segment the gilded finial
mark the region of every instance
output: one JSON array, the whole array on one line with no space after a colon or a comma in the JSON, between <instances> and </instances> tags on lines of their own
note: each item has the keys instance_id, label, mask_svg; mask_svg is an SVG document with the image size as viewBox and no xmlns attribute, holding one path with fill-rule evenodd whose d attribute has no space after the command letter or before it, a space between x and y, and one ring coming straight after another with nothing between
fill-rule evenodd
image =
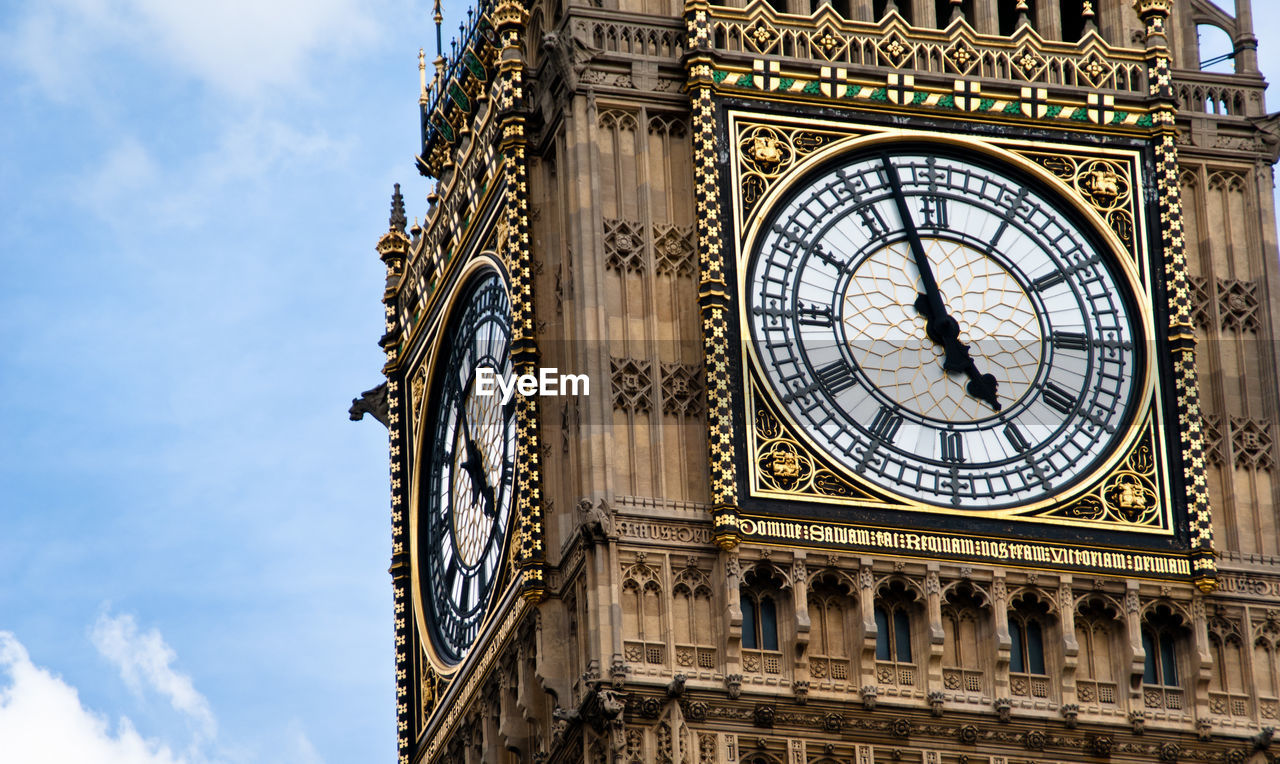
<instances>
[{"instance_id":1,"label":"gilded finial","mask_svg":"<svg viewBox=\"0 0 1280 764\"><path fill-rule=\"evenodd\" d=\"M962 6L963 0L951 0L952 10L950 21L953 22L959 19L964 19L964 12Z\"/></svg>"},{"instance_id":2,"label":"gilded finial","mask_svg":"<svg viewBox=\"0 0 1280 764\"><path fill-rule=\"evenodd\" d=\"M391 206L391 212L389 220L389 227L391 231L403 234L405 231L407 223L405 212L404 203L400 188L400 183L395 183Z\"/></svg>"},{"instance_id":3,"label":"gilded finial","mask_svg":"<svg viewBox=\"0 0 1280 764\"><path fill-rule=\"evenodd\" d=\"M1096 32L1097 28L1095 17L1094 4L1092 0L1084 0L1082 7L1082 16L1084 20L1084 31L1086 34L1091 31Z\"/></svg>"},{"instance_id":4,"label":"gilded finial","mask_svg":"<svg viewBox=\"0 0 1280 764\"><path fill-rule=\"evenodd\" d=\"M1018 14L1017 26L1030 25L1029 10L1026 0L1018 0L1015 9Z\"/></svg>"}]
</instances>

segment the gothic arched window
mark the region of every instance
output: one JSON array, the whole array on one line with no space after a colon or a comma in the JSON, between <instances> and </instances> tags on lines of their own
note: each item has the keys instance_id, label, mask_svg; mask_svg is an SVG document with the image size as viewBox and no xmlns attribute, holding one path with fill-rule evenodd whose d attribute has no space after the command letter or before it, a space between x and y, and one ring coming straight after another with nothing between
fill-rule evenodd
<instances>
[{"instance_id":1,"label":"gothic arched window","mask_svg":"<svg viewBox=\"0 0 1280 764\"><path fill-rule=\"evenodd\" d=\"M741 606L743 614L743 647L749 649L778 650L777 620L777 610L775 598L771 594L755 592L745 588L741 592Z\"/></svg>"},{"instance_id":2,"label":"gothic arched window","mask_svg":"<svg viewBox=\"0 0 1280 764\"><path fill-rule=\"evenodd\" d=\"M1145 618L1142 628L1142 644L1145 655L1143 679L1143 693L1145 705L1150 708L1166 708L1172 710L1181 710L1185 708L1184 694L1180 682L1180 661L1186 629L1181 619L1167 607L1159 606Z\"/></svg>"},{"instance_id":3,"label":"gothic arched window","mask_svg":"<svg viewBox=\"0 0 1280 764\"><path fill-rule=\"evenodd\" d=\"M913 660L913 623L916 609L915 596L900 582L895 581L882 588L874 607L874 614L876 626L876 677L880 684L915 686L916 669Z\"/></svg>"},{"instance_id":4,"label":"gothic arched window","mask_svg":"<svg viewBox=\"0 0 1280 764\"><path fill-rule=\"evenodd\" d=\"M1273 619L1255 625L1253 649L1253 678L1255 691L1258 697L1259 715L1265 719L1274 719L1280 716L1280 649L1280 621Z\"/></svg>"},{"instance_id":5,"label":"gothic arched window","mask_svg":"<svg viewBox=\"0 0 1280 764\"><path fill-rule=\"evenodd\" d=\"M1011 640L1010 665L1010 690L1013 695L1037 698L1049 698L1051 687L1048 676L1048 662L1046 658L1047 632L1051 622L1048 605L1036 596L1028 595L1015 600L1008 613L1008 623Z\"/></svg>"},{"instance_id":6,"label":"gothic arched window","mask_svg":"<svg viewBox=\"0 0 1280 764\"><path fill-rule=\"evenodd\" d=\"M781 582L771 569L763 567L748 572L744 577L744 583L740 590L740 607L742 615L742 664L744 672L751 673L778 674L782 673L779 626L779 606L781 598Z\"/></svg>"},{"instance_id":7,"label":"gothic arched window","mask_svg":"<svg viewBox=\"0 0 1280 764\"><path fill-rule=\"evenodd\" d=\"M622 612L625 661L635 664L666 664L666 637L663 625L663 598L657 570L649 566L641 559L625 570L622 586Z\"/></svg>"}]
</instances>

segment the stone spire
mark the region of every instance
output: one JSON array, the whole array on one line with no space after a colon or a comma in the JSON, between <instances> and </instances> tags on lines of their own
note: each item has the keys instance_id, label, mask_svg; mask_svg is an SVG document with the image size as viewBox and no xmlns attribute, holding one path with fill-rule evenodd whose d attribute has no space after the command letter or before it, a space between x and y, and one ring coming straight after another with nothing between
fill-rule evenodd
<instances>
[{"instance_id":1,"label":"stone spire","mask_svg":"<svg viewBox=\"0 0 1280 764\"><path fill-rule=\"evenodd\" d=\"M395 183L391 204L391 212L389 220L389 230L403 234L405 233L407 222L403 199L400 189L400 183Z\"/></svg>"}]
</instances>

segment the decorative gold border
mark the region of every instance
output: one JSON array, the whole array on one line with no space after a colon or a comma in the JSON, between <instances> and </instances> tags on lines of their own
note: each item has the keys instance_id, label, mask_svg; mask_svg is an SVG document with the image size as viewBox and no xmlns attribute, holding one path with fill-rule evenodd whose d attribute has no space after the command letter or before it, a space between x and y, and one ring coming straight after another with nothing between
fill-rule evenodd
<instances>
[{"instance_id":1,"label":"decorative gold border","mask_svg":"<svg viewBox=\"0 0 1280 764\"><path fill-rule=\"evenodd\" d=\"M1211 509L1209 499L1202 413L1199 401L1198 379L1195 367L1195 335L1190 316L1191 302L1186 256L1175 127L1177 113L1172 85L1171 56L1167 43L1166 28L1172 6L1171 0L1135 0L1134 7L1144 24L1148 70L1149 94L1154 104L1157 132L1155 138L1156 176L1169 312L1169 341L1174 358L1173 369L1182 457L1183 479L1188 516L1188 530L1194 555L1194 577L1197 585L1204 593L1216 589L1217 569L1213 545Z\"/></svg>"},{"instance_id":2,"label":"decorative gold border","mask_svg":"<svg viewBox=\"0 0 1280 764\"><path fill-rule=\"evenodd\" d=\"M715 129L716 121L711 89L698 81L701 65L695 61L690 64L692 100L692 131L693 135L697 247L700 273L699 302L702 315L706 381L709 460L714 537L718 545L730 549L738 543L738 497L729 334L730 301L725 277L722 221L719 197L719 170Z\"/></svg>"},{"instance_id":3,"label":"decorative gold border","mask_svg":"<svg viewBox=\"0 0 1280 764\"><path fill-rule=\"evenodd\" d=\"M424 654L433 670L442 677L450 677L465 663L471 651L455 664L450 664L436 653L427 625L418 567L420 530L419 517L422 466L420 458L414 460L409 490L409 538L411 600L415 623ZM485 252L477 255L467 262L459 274L433 327L433 335L421 366L428 370L428 377L433 381L439 377L439 354L442 348L445 328L460 309L459 298L471 279L480 271L490 270L497 274L510 294L511 286L504 264L492 253ZM413 452L420 456L426 452L429 407L424 406L415 425ZM508 524L506 544L509 550L513 543L517 522L514 500ZM487 606L488 611L481 623L477 633L481 634L495 614L492 607L498 592L496 585ZM517 570L510 564L502 580L509 580L515 577Z\"/></svg>"},{"instance_id":4,"label":"decorative gold border","mask_svg":"<svg viewBox=\"0 0 1280 764\"><path fill-rule=\"evenodd\" d=\"M838 155L882 144L906 141L935 143L972 150L1014 166L1042 181L1092 222L1108 246L1135 295L1142 342L1151 343L1156 334L1150 306L1152 286L1138 270L1132 256L1098 212L1065 183L1029 159L1009 150L1011 146L1048 148L1050 144L1026 141L980 140L974 138L898 128L859 125L866 134L831 143L792 165L785 179L775 184L760 202L743 236L735 238L735 255L738 266L738 294L745 293L746 259L753 248L765 215L804 173ZM1078 526L1088 524L1115 530L1117 523L1096 524L1086 520L1045 517L1043 511L1066 505L1095 488L1128 456L1150 415L1161 421L1160 395L1156 381L1157 359L1149 352L1131 423L1104 461L1066 493L1016 508L977 511L936 506L898 495L868 482L854 472L833 464L839 477L874 494L892 496L893 502L856 501L870 507L899 509L960 516L1011 519ZM793 422L770 389L766 394L774 409L811 453L825 453L804 428ZM762 481L755 458L748 462L748 478L753 496L796 499L796 494L758 489ZM1118 526L1130 530L1168 535L1174 532L1170 506L1161 502L1166 516L1160 530L1128 525ZM764 367L751 344L743 339L741 360L744 369L760 369ZM735 146L731 146L731 187L738 188L740 161ZM748 383L743 391L748 420L753 419L756 406L753 391ZM852 500L804 493L804 500L829 503L848 503ZM747 425L747 453L756 454L759 448L754 427ZM733 110L728 115L729 133L736 136L738 120L745 116ZM748 326L744 300L737 305L740 326ZM744 230L739 210L735 204L734 230ZM809 119L795 121L832 128L830 122ZM1161 445L1161 463L1168 464ZM1137 153L1116 151L1120 155Z\"/></svg>"}]
</instances>

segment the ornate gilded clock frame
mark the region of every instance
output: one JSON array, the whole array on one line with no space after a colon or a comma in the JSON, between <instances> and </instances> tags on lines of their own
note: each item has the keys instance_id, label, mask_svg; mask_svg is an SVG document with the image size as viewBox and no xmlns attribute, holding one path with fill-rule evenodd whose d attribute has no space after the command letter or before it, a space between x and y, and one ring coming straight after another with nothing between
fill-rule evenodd
<instances>
[{"instance_id":1,"label":"ornate gilded clock frame","mask_svg":"<svg viewBox=\"0 0 1280 764\"><path fill-rule=\"evenodd\" d=\"M473 279L485 271L497 274L509 294L510 282L504 263L492 251L485 251L468 260L455 276L452 286L444 297L437 318L428 335L429 341L422 360L413 374L410 394L413 417L413 454L423 455L432 444L428 443L431 406L426 400L432 388L425 380L438 378L446 326L462 306L460 298ZM490 623L500 610L494 605L508 598L509 590L517 587L519 582L513 539L516 523L514 507L508 518L508 527L504 535L501 570L488 598L476 641L490 629ZM426 621L427 608L419 574L411 577L411 593L415 622L424 653L433 671L440 676L450 676L462 668L473 649L456 662L450 663L438 654L429 636L430 628ZM418 459L413 469L409 491L409 518L410 558L416 561L420 559L420 506L423 488L423 459Z\"/></svg>"},{"instance_id":2,"label":"ornate gilded clock frame","mask_svg":"<svg viewBox=\"0 0 1280 764\"><path fill-rule=\"evenodd\" d=\"M854 474L826 462L819 446L804 429L787 423L781 400L758 376L762 367L752 344L740 342L748 458L745 463L746 496L947 515L1015 520L1029 519L1052 524L1120 529L1171 536L1174 529L1163 439L1157 437L1165 421L1152 363L1145 364L1128 426L1109 455L1091 474L1057 497L1004 510L969 510L936 506L886 496ZM1155 338L1155 326L1149 306L1153 292L1149 269L1142 268L1146 253L1144 237L1133 237L1131 252L1076 188L1093 182L1081 179L1078 164L1066 183L1019 153L1062 158L1064 148L1031 141L979 139L961 135L864 125L862 131L841 137L839 123L808 119L772 121L730 110L727 115L731 150L730 187L752 189L743 174L760 175L760 163L751 151L762 144L795 156L794 161L779 160L763 195L751 205L745 194L732 198L734 230L745 232L735 240L737 265L743 266L761 232L762 216L809 170L842 155L903 144L932 144L970 151L1016 167L1054 190L1090 221L1137 298L1135 305L1144 338ZM1080 164L1107 169L1109 181L1129 191L1144 188L1139 152L1095 149ZM1109 211L1132 214L1125 208L1133 193L1117 193ZM808 152L795 143L815 134L829 139ZM737 267L737 294L745 294L746 268ZM740 326L747 325L746 301L738 300ZM1142 206L1134 205L1139 227L1145 223ZM1115 506L1121 496L1130 506ZM773 157L769 147L759 153Z\"/></svg>"},{"instance_id":3,"label":"ornate gilded clock frame","mask_svg":"<svg viewBox=\"0 0 1280 764\"><path fill-rule=\"evenodd\" d=\"M708 375L708 432L714 536L727 549L748 536L761 543L813 544L803 523L823 502L807 497L784 512L753 516L751 472L759 454L743 453L751 423L742 414L747 382L732 344L740 340L734 284L738 245L731 211L740 187L730 181L717 147L738 148L725 127L729 110L773 116L807 114L841 124L828 127L841 136L854 124L874 130L877 123L963 133L990 141L1007 124L1040 141L1039 151L1054 154L1073 143L1086 161L1120 145L1141 158L1133 165L1154 182L1140 190L1142 203L1130 224L1104 213L1105 224L1120 238L1127 231L1140 246L1151 248L1143 260L1154 277L1148 295L1154 309L1156 354L1162 366L1156 380L1153 428L1161 424L1160 456L1168 460L1157 481L1173 511L1166 529L1134 532L1074 526L1074 540L1118 559L1115 566L1057 559L1070 548L1038 550L1031 563L1180 578L1193 577L1202 588L1211 589L1215 576L1189 306L1168 55L1163 36L1168 7L1158 2L1139 3L1139 13L1146 23L1147 50L1048 51L1049 44L1027 36L1009 41L981 39L962 25L936 34L953 38L948 60L955 67L954 52L969 45L1023 47L1021 60L1043 61L1042 55L1079 56L1069 64L1108 77L1140 70L1146 79L1138 87L1113 85L1127 102L1104 92L1037 88L1034 75L1020 93L988 93L960 67L951 76L933 75L919 83L906 73L877 74L845 65L827 49L809 63L779 64L772 49L788 21L761 5L738 10L693 0L686 5L690 55L686 58L693 115L695 190L704 350ZM902 35L901 21L892 15L872 29L831 19L824 39L804 44L830 46L851 35L881 35L880 64L901 67L909 60L883 48ZM1025 532L1003 521L990 538L1015 538ZM1066 525L1036 522L1048 537L1063 535ZM772 516L779 519L769 533L756 533ZM1125 556L1134 546L1152 550L1150 555ZM718 48L726 39L741 40L741 48ZM1072 196L1083 190L1073 181Z\"/></svg>"}]
</instances>

